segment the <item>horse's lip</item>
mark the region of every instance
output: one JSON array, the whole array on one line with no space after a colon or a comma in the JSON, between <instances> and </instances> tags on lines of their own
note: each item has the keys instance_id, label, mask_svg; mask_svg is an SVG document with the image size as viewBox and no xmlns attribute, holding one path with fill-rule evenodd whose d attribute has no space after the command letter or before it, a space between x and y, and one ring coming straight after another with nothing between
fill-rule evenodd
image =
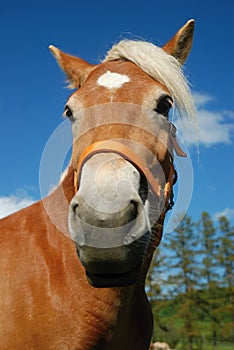
<instances>
[{"instance_id":1,"label":"horse's lip","mask_svg":"<svg viewBox=\"0 0 234 350\"><path fill-rule=\"evenodd\" d=\"M136 281L141 268L142 262L139 264L131 270L127 272L118 274L117 273L113 274L97 274L91 273L86 270L86 275L89 282L93 287L100 288L121 287L128 286L134 284Z\"/></svg>"}]
</instances>

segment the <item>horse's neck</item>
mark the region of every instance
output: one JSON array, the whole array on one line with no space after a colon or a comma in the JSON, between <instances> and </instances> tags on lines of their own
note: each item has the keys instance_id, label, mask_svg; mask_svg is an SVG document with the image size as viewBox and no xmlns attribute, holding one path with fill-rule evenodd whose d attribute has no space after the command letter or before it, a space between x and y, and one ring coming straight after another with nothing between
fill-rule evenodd
<instances>
[{"instance_id":1,"label":"horse's neck","mask_svg":"<svg viewBox=\"0 0 234 350\"><path fill-rule=\"evenodd\" d=\"M145 293L144 288L136 283L135 285L125 289L125 298L121 307L119 308L116 326L111 338L107 345L102 349L109 350L117 350L126 348L130 350L137 350L148 349L148 348L152 333L153 321L151 308L148 300Z\"/></svg>"}]
</instances>

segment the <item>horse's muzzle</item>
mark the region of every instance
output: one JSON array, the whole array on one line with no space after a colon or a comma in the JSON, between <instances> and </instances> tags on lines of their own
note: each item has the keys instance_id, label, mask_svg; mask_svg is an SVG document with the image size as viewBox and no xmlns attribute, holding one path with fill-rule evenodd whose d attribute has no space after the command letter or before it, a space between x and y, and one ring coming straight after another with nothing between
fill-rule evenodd
<instances>
[{"instance_id":1,"label":"horse's muzzle","mask_svg":"<svg viewBox=\"0 0 234 350\"><path fill-rule=\"evenodd\" d=\"M130 200L118 210L108 211L101 211L91 206L77 193L70 204L69 215L69 230L73 239L80 248L84 246L104 249L115 248L128 245L137 240L150 230L148 223L147 211L140 198Z\"/></svg>"},{"instance_id":2,"label":"horse's muzzle","mask_svg":"<svg viewBox=\"0 0 234 350\"><path fill-rule=\"evenodd\" d=\"M136 281L149 241L149 235L151 231L149 215L148 187L145 183L147 174L147 179L154 191L156 202L161 205L161 199L159 195L160 189L158 182L142 163L138 156L123 146L112 142L107 144L112 148L99 149L103 144L95 146L84 157L85 161L78 166L76 194L70 203L69 212L69 231L72 238L76 243L78 254L82 263L86 270L88 279L93 286L101 287L122 286L132 284ZM124 158L120 153L125 150L131 160Z\"/></svg>"},{"instance_id":3,"label":"horse's muzzle","mask_svg":"<svg viewBox=\"0 0 234 350\"><path fill-rule=\"evenodd\" d=\"M79 257L82 264L85 268L88 282L95 287L117 287L130 285L136 282L142 263L143 258L149 239L149 230L145 216L145 210L139 196L138 200L129 200L127 204L121 206L121 209L115 212L109 211L100 211L88 204L78 192L70 204L69 220L70 232L73 232L73 239L75 240Z\"/></svg>"},{"instance_id":4,"label":"horse's muzzle","mask_svg":"<svg viewBox=\"0 0 234 350\"><path fill-rule=\"evenodd\" d=\"M139 207L141 204L139 200L129 199L128 203L124 203L123 208L118 208L118 212L113 209L113 211L103 211L99 210L88 204L86 200L80 195L78 194L73 199L70 205L71 209L81 222L86 223L96 228L114 228L123 227L123 226L134 222L138 215Z\"/></svg>"}]
</instances>

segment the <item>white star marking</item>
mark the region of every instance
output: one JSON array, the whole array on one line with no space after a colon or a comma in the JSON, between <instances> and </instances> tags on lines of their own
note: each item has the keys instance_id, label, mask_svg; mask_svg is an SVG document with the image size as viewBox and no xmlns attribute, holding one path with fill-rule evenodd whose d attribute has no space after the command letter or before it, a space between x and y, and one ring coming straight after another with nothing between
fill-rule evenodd
<instances>
[{"instance_id":1,"label":"white star marking","mask_svg":"<svg viewBox=\"0 0 234 350\"><path fill-rule=\"evenodd\" d=\"M117 89L122 87L122 85L130 81L130 78L126 75L108 71L106 72L98 78L97 83L99 85L111 90L112 89Z\"/></svg>"}]
</instances>

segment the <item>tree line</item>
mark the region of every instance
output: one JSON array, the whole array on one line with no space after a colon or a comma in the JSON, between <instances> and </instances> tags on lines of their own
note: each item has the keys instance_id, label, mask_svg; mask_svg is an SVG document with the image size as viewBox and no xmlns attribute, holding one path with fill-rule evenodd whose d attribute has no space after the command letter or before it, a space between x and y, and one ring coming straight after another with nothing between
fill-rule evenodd
<instances>
[{"instance_id":1,"label":"tree line","mask_svg":"<svg viewBox=\"0 0 234 350\"><path fill-rule=\"evenodd\" d=\"M171 348L192 350L206 348L208 343L215 350L220 349L219 344L226 342L230 344L234 344L234 233L234 228L225 216L220 217L215 224L208 212L203 212L198 221L194 222L190 216L185 216L173 233L165 234L160 246L155 253L147 279L147 290L154 316L155 323L154 327L153 340L168 342Z\"/></svg>"}]
</instances>

